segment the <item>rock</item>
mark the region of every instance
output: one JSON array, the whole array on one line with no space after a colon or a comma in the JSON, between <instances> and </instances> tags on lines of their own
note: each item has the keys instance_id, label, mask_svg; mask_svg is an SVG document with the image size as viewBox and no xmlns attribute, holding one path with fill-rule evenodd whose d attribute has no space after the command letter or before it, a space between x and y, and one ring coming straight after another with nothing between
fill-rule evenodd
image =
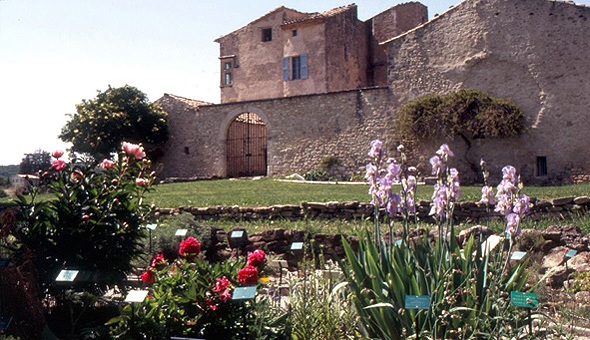
<instances>
[{"instance_id":1,"label":"rock","mask_svg":"<svg viewBox=\"0 0 590 340\"><path fill-rule=\"evenodd\" d=\"M571 268L570 268L563 265L551 268L548 272L548 276L546 280L547 285L555 289L559 289L563 288L565 282L569 277L569 276L574 270Z\"/></svg>"},{"instance_id":2,"label":"rock","mask_svg":"<svg viewBox=\"0 0 590 340\"><path fill-rule=\"evenodd\" d=\"M562 265L565 261L565 255L569 249L565 247L561 246L556 248L551 249L548 254L544 256L540 271L542 273L546 272L549 269Z\"/></svg>"},{"instance_id":3,"label":"rock","mask_svg":"<svg viewBox=\"0 0 590 340\"><path fill-rule=\"evenodd\" d=\"M562 198L556 198L551 200L551 202L555 207L560 206L567 205L565 204L570 204L574 203L574 197L564 197Z\"/></svg>"},{"instance_id":4,"label":"rock","mask_svg":"<svg viewBox=\"0 0 590 340\"><path fill-rule=\"evenodd\" d=\"M578 205L585 205L590 204L590 197L586 196L582 196L574 198L574 203Z\"/></svg>"},{"instance_id":5,"label":"rock","mask_svg":"<svg viewBox=\"0 0 590 340\"><path fill-rule=\"evenodd\" d=\"M586 252L580 252L575 255L575 256L568 260L568 266L575 270L576 271L590 271L590 252L584 251Z\"/></svg>"},{"instance_id":6,"label":"rock","mask_svg":"<svg viewBox=\"0 0 590 340\"><path fill-rule=\"evenodd\" d=\"M557 246L563 246L580 251L588 251L588 238L582 235L581 231L579 227L574 225L568 225L564 226L551 226L546 229L542 234L545 239L548 240L554 241Z\"/></svg>"},{"instance_id":7,"label":"rock","mask_svg":"<svg viewBox=\"0 0 590 340\"><path fill-rule=\"evenodd\" d=\"M494 233L487 227L479 225L462 230L457 236L457 241L461 247L464 247L466 243L472 235L476 237L482 236L482 239L486 239Z\"/></svg>"}]
</instances>

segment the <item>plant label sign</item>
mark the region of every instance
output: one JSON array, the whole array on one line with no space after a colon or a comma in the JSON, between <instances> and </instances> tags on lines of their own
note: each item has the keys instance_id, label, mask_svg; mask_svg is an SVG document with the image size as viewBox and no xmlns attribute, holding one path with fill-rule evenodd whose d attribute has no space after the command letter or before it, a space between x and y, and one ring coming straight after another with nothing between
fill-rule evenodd
<instances>
[{"instance_id":1,"label":"plant label sign","mask_svg":"<svg viewBox=\"0 0 590 340\"><path fill-rule=\"evenodd\" d=\"M513 306L519 307L530 308L534 308L538 306L538 294L513 291L511 293L511 302Z\"/></svg>"},{"instance_id":2,"label":"plant label sign","mask_svg":"<svg viewBox=\"0 0 590 340\"><path fill-rule=\"evenodd\" d=\"M249 286L245 287L239 287L235 288L232 296L232 300L245 300L254 299L254 298L256 294L256 286Z\"/></svg>"},{"instance_id":3,"label":"plant label sign","mask_svg":"<svg viewBox=\"0 0 590 340\"><path fill-rule=\"evenodd\" d=\"M566 258L571 258L575 256L577 254L577 250L574 249L570 249L565 255Z\"/></svg>"},{"instance_id":4,"label":"plant label sign","mask_svg":"<svg viewBox=\"0 0 590 340\"><path fill-rule=\"evenodd\" d=\"M147 223L146 228L153 231L154 230L157 228L157 224L148 224Z\"/></svg>"},{"instance_id":5,"label":"plant label sign","mask_svg":"<svg viewBox=\"0 0 590 340\"><path fill-rule=\"evenodd\" d=\"M291 250L302 250L303 248L303 242L293 242L291 245Z\"/></svg>"},{"instance_id":6,"label":"plant label sign","mask_svg":"<svg viewBox=\"0 0 590 340\"><path fill-rule=\"evenodd\" d=\"M148 290L131 290L128 294L125 299L125 302L143 302L146 297L148 293Z\"/></svg>"},{"instance_id":7,"label":"plant label sign","mask_svg":"<svg viewBox=\"0 0 590 340\"><path fill-rule=\"evenodd\" d=\"M430 297L427 295L423 295L419 296L415 295L406 295L405 298L405 309L429 309L430 305Z\"/></svg>"},{"instance_id":8,"label":"plant label sign","mask_svg":"<svg viewBox=\"0 0 590 340\"><path fill-rule=\"evenodd\" d=\"M521 260L526 254L526 252L522 251L516 251L512 254L511 259L512 260Z\"/></svg>"},{"instance_id":9,"label":"plant label sign","mask_svg":"<svg viewBox=\"0 0 590 340\"><path fill-rule=\"evenodd\" d=\"M236 231L232 231L230 235L230 238L242 238L244 234L244 231L242 230L234 230Z\"/></svg>"},{"instance_id":10,"label":"plant label sign","mask_svg":"<svg viewBox=\"0 0 590 340\"><path fill-rule=\"evenodd\" d=\"M61 270L55 280L55 281L64 282L73 282L80 271L76 270L67 270L63 269L65 270Z\"/></svg>"},{"instance_id":11,"label":"plant label sign","mask_svg":"<svg viewBox=\"0 0 590 340\"><path fill-rule=\"evenodd\" d=\"M188 231L187 229L177 229L175 233L175 236L182 236L180 237L186 236L186 235Z\"/></svg>"}]
</instances>

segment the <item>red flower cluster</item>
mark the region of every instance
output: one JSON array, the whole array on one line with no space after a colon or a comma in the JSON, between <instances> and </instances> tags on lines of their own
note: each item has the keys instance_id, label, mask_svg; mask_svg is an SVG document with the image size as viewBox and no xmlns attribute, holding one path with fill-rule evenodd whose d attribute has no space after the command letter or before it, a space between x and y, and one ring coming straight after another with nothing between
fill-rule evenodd
<instances>
[{"instance_id":1,"label":"red flower cluster","mask_svg":"<svg viewBox=\"0 0 590 340\"><path fill-rule=\"evenodd\" d=\"M248 254L247 264L255 267L259 267L267 262L267 260L266 255L264 251L260 249L258 249Z\"/></svg>"},{"instance_id":2,"label":"red flower cluster","mask_svg":"<svg viewBox=\"0 0 590 340\"><path fill-rule=\"evenodd\" d=\"M66 163L62 160L60 159L56 159L51 162L51 169L55 171L61 171L65 169L66 165Z\"/></svg>"},{"instance_id":3,"label":"red flower cluster","mask_svg":"<svg viewBox=\"0 0 590 340\"><path fill-rule=\"evenodd\" d=\"M258 269L255 267L251 265L247 265L239 271L238 272L238 280L243 286L256 285L258 282Z\"/></svg>"},{"instance_id":4,"label":"red flower cluster","mask_svg":"<svg viewBox=\"0 0 590 340\"><path fill-rule=\"evenodd\" d=\"M196 238L192 237L188 237L188 238L184 240L180 243L179 250L179 255L180 255L187 258L193 258L197 256L200 252L200 244L198 240Z\"/></svg>"}]
</instances>

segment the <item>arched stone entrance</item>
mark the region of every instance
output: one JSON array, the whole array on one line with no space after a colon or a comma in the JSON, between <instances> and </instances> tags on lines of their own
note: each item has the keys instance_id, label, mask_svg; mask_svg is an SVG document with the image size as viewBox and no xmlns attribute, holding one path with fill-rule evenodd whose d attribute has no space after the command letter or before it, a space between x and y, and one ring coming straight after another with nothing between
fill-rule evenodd
<instances>
[{"instance_id":1,"label":"arched stone entrance","mask_svg":"<svg viewBox=\"0 0 590 340\"><path fill-rule=\"evenodd\" d=\"M238 115L229 125L226 141L227 169L227 177L262 176L267 175L267 128L265 123L256 113L250 112L245 112Z\"/></svg>"}]
</instances>

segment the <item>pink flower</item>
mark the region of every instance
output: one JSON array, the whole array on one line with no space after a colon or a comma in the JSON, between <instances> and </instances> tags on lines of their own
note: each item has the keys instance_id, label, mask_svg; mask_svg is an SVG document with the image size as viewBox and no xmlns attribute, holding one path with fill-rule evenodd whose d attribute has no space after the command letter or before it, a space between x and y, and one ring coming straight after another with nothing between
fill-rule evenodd
<instances>
[{"instance_id":1,"label":"pink flower","mask_svg":"<svg viewBox=\"0 0 590 340\"><path fill-rule=\"evenodd\" d=\"M229 287L230 283L229 279L225 276L216 279L216 284L212 291L216 293L220 293L225 290Z\"/></svg>"},{"instance_id":2,"label":"pink flower","mask_svg":"<svg viewBox=\"0 0 590 340\"><path fill-rule=\"evenodd\" d=\"M136 185L141 186L146 186L147 182L147 179L143 178L136 178L135 183L136 181Z\"/></svg>"},{"instance_id":3,"label":"pink flower","mask_svg":"<svg viewBox=\"0 0 590 340\"><path fill-rule=\"evenodd\" d=\"M266 255L264 251L260 249L255 250L255 251L248 254L247 263L248 265L252 265L253 266L258 267L266 263L267 261Z\"/></svg>"},{"instance_id":4,"label":"pink flower","mask_svg":"<svg viewBox=\"0 0 590 340\"><path fill-rule=\"evenodd\" d=\"M436 151L436 154L440 156L445 159L447 159L447 156L453 157L454 155L454 153L452 152L447 144L442 144L439 149L439 150Z\"/></svg>"},{"instance_id":5,"label":"pink flower","mask_svg":"<svg viewBox=\"0 0 590 340\"><path fill-rule=\"evenodd\" d=\"M55 171L61 171L65 169L66 164L63 160L57 159L56 159L51 162L51 169Z\"/></svg>"},{"instance_id":6,"label":"pink flower","mask_svg":"<svg viewBox=\"0 0 590 340\"><path fill-rule=\"evenodd\" d=\"M108 159L104 159L100 164L99 166L100 168L108 170L113 168L115 163L112 161Z\"/></svg>"},{"instance_id":7,"label":"pink flower","mask_svg":"<svg viewBox=\"0 0 590 340\"><path fill-rule=\"evenodd\" d=\"M218 308L217 307L213 300L211 299L206 299L205 301L207 304L210 310L214 311Z\"/></svg>"},{"instance_id":8,"label":"pink flower","mask_svg":"<svg viewBox=\"0 0 590 340\"><path fill-rule=\"evenodd\" d=\"M122 148L124 151L128 156L132 156L139 160L140 159L144 158L146 155L141 145L134 144L126 142L122 142Z\"/></svg>"},{"instance_id":9,"label":"pink flower","mask_svg":"<svg viewBox=\"0 0 590 340\"><path fill-rule=\"evenodd\" d=\"M151 270L147 270L143 272L140 277L142 281L143 282L147 284L151 284L155 282L155 275Z\"/></svg>"},{"instance_id":10,"label":"pink flower","mask_svg":"<svg viewBox=\"0 0 590 340\"><path fill-rule=\"evenodd\" d=\"M226 302L230 300L231 300L231 291L229 289L225 289L222 293L219 294L220 299L222 302Z\"/></svg>"},{"instance_id":11,"label":"pink flower","mask_svg":"<svg viewBox=\"0 0 590 340\"><path fill-rule=\"evenodd\" d=\"M379 140L373 140L370 144L370 150L368 154L370 158L376 158L382 156L382 142Z\"/></svg>"},{"instance_id":12,"label":"pink flower","mask_svg":"<svg viewBox=\"0 0 590 340\"><path fill-rule=\"evenodd\" d=\"M59 159L62 155L63 157L64 151L64 150L56 150L52 152L51 156L57 159Z\"/></svg>"},{"instance_id":13,"label":"pink flower","mask_svg":"<svg viewBox=\"0 0 590 340\"><path fill-rule=\"evenodd\" d=\"M238 272L238 280L243 286L256 285L258 282L258 269L255 267L251 265L247 265Z\"/></svg>"},{"instance_id":14,"label":"pink flower","mask_svg":"<svg viewBox=\"0 0 590 340\"><path fill-rule=\"evenodd\" d=\"M179 255L184 256L182 257L192 258L197 256L200 252L200 243L196 238L192 237L188 237L188 238L184 240L180 243L179 250Z\"/></svg>"}]
</instances>

